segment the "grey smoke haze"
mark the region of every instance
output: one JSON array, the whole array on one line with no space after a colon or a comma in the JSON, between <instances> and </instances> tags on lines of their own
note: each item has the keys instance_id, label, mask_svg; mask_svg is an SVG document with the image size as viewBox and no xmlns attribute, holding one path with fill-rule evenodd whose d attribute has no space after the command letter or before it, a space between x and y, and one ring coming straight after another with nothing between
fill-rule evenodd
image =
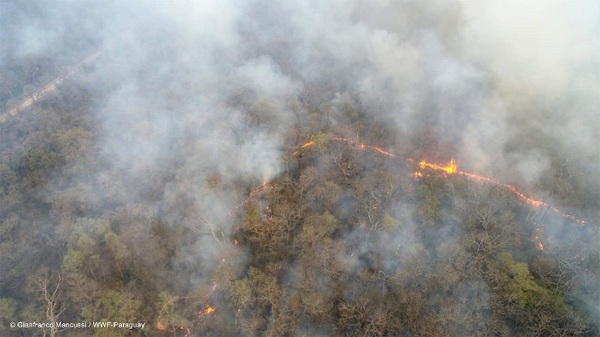
<instances>
[{"instance_id":1,"label":"grey smoke haze","mask_svg":"<svg viewBox=\"0 0 600 337\"><path fill-rule=\"evenodd\" d=\"M250 187L272 179L285 170L283 159L297 143L291 131L307 122L312 109L332 108L332 124L341 123L343 105L355 101L365 115L392 125L399 145L393 151L402 153L404 144L427 143L435 159L446 160L453 156L466 171L477 172L522 186L551 199L553 193L544 190L542 182L551 166L566 162L594 178L581 177L581 184L591 184L592 194L598 199L600 163L600 22L598 1L483 1L471 0L380 1L352 0L279 2L264 0L215 1L4 1L0 3L0 18L2 22L0 71L15 59L48 57L66 65L75 63L89 51L100 49L102 53L90 68L72 78L86 84L94 94L98 158L82 157L69 176L55 177L46 192L50 200L59 186L70 186L67 192L91 204L130 202L144 203L150 192L145 186L150 179L169 180L147 208L173 226L184 226L199 234L176 252L176 264L183 266L200 264L201 276L188 282L196 285L215 264L222 243L217 241L231 233L234 225L230 213ZM417 255L421 243L411 241L413 228L410 224L395 236L377 238L363 249L378 249L391 261L401 255L407 262ZM402 221L412 224L410 211L400 204ZM221 179L220 189L207 188L207 181L217 176ZM342 258L351 269L360 264L356 256ZM553 239L563 234L563 230L549 231ZM486 300L486 294L476 294L474 302ZM80 188L82 180L95 188Z\"/></svg>"},{"instance_id":2,"label":"grey smoke haze","mask_svg":"<svg viewBox=\"0 0 600 337\"><path fill-rule=\"evenodd\" d=\"M526 4L515 1L500 4L465 1L390 2L335 1L324 4L308 1L284 4L261 1L204 2L186 1L170 4L160 1L112 1L94 2L68 1L17 3L3 3L3 21L14 23L9 34L2 34L4 44L2 60L43 54L67 56L80 53L72 45L88 45L104 49L103 59L96 65L95 83L106 92L106 100L99 103L98 110L108 148L115 147L132 151L114 153L119 159L130 158L136 163L155 160L182 131L181 127L197 125L198 132L230 130L244 131L242 119L245 112L233 103L236 97L244 96L244 104L265 105L271 108L269 125L282 132L290 122L292 113L289 103L298 97L304 87L316 84L327 85L333 93L354 95L367 112L395 120L401 133L412 135L421 133L424 125L431 126L439 143L452 148L464 165L478 171L510 171L513 163L501 168L508 143L524 135L541 135L526 151L534 151L549 140L564 153L583 155L589 162L597 162L598 121L597 116L599 79L597 18L592 15L599 6L592 1L568 4L558 1L536 1ZM243 173L272 177L279 168L272 161L262 170L235 164ZM145 120L153 130L145 135L135 134L130 125ZM214 152L219 154L234 137L221 135ZM279 144L281 137L269 133L268 140ZM259 157L277 158L277 153L255 154Z\"/></svg>"}]
</instances>

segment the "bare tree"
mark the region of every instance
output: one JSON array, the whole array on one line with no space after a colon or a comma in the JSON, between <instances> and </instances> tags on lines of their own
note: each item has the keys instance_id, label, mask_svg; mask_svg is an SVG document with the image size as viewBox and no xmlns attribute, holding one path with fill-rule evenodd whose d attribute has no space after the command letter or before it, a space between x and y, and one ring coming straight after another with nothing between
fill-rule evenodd
<instances>
[{"instance_id":1,"label":"bare tree","mask_svg":"<svg viewBox=\"0 0 600 337\"><path fill-rule=\"evenodd\" d=\"M61 273L53 274L47 270L34 278L33 283L33 289L40 294L42 304L45 309L45 314L46 318L51 324L49 332L49 336L52 337L58 336L59 331L56 323L57 323L61 314L63 314L67 307L63 302L63 278ZM44 331L44 336L46 336L46 331Z\"/></svg>"}]
</instances>

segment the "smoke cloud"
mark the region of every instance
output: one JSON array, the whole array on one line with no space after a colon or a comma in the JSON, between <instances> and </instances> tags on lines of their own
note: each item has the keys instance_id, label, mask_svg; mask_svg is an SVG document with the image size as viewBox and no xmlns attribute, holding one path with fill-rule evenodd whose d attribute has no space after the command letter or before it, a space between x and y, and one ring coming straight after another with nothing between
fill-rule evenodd
<instances>
[{"instance_id":1,"label":"smoke cloud","mask_svg":"<svg viewBox=\"0 0 600 337\"><path fill-rule=\"evenodd\" d=\"M0 5L0 65L2 114L27 92L25 86L40 84L97 50L101 56L66 80L85 87L91 101L93 155L83 153L64 175L54 175L41 192L49 203L66 195L81 201L79 217L91 217L122 204L141 204L149 218L160 218L169 229L182 228L184 238L173 254L172 270L197 270L189 280L174 281L173 288L189 289L209 281L237 224L234 214L249 191L264 181L271 181L290 169L285 159L306 139L298 130L309 129L314 111L327 111L328 126L344 126L353 112L387 126L395 141L387 149L406 157L415 155L436 161L456 159L462 169L518 185L550 202L597 221L600 196L600 94L599 4L594 1L521 1L483 2L474 0L376 1L353 0L280 2L265 0L219 1L55 1L3 1ZM385 272L391 274L432 253L431 242L417 242L414 203L408 199L394 206L402 226L392 235L372 235L356 228L344 237L349 246L358 241L360 249L336 258L352 273L365 267L360 255L375 251L383 255ZM572 185L585 191L585 201L562 200L548 182L559 172L572 178ZM570 226L550 221L546 233L557 243ZM339 133L354 140L369 139L368 130L341 129ZM438 235L455 241L456 220L448 217L445 228ZM38 64L37 81L22 82L28 62ZM472 303L489 299L483 291L472 294ZM1 136L2 147L17 146ZM469 291L465 288L452 296L461 297ZM305 328L327 334L316 327ZM34 109L18 114L35 114Z\"/></svg>"}]
</instances>

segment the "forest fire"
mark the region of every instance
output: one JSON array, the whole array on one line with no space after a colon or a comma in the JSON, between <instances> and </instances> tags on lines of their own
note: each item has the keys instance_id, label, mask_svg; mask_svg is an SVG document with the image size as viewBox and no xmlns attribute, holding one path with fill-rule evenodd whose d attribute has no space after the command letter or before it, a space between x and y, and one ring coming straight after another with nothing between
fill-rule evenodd
<instances>
[{"instance_id":1,"label":"forest fire","mask_svg":"<svg viewBox=\"0 0 600 337\"><path fill-rule=\"evenodd\" d=\"M536 227L532 236L532 240L535 244L535 248L539 251L543 251L545 247L543 242L542 241L542 233L543 231L541 226L539 223L535 223Z\"/></svg>"},{"instance_id":2,"label":"forest fire","mask_svg":"<svg viewBox=\"0 0 600 337\"><path fill-rule=\"evenodd\" d=\"M419 161L411 158L399 158L418 167L413 174L414 178L418 180L431 175L434 172L441 172L443 176L458 175L473 181L499 186L516 196L522 201L527 204L534 207L546 207L550 210L578 224L582 225L587 222L570 215L562 212L556 208L541 200L535 199L526 195L513 186L488 177L460 170L454 158L453 158L446 164L437 164L423 159ZM156 324L156 329L174 334L179 331L187 336L191 335L193 328L201 317L207 316L216 312L216 308L212 305L208 305L201 310L195 312L193 321L188 325L184 323L176 324L170 324L170 328L165 324L162 315L166 310L168 306L172 306L179 301L190 298L190 296L173 298L164 304ZM346 138L336 137L329 139L331 140L346 143L358 150L362 151L369 150L384 156L392 158L398 158L396 155L379 147L357 142ZM535 248L539 251L543 251L545 246L542 240L543 232L540 224L536 223L536 227L531 239ZM266 179L257 187L252 190L240 205L243 206L249 202L254 197L267 189L269 185ZM297 151L293 152L294 156L298 154L298 150L311 148L316 144L315 141L308 141L300 146ZM208 296L218 289L218 284L215 282ZM238 245L239 241L233 239L232 243Z\"/></svg>"},{"instance_id":3,"label":"forest fire","mask_svg":"<svg viewBox=\"0 0 600 337\"><path fill-rule=\"evenodd\" d=\"M457 172L457 167L455 162L452 158L450 162L447 166L443 166L427 162L427 161L423 160L419 162L419 166L422 170L423 169L427 168L435 170L440 170L449 174L452 174Z\"/></svg>"},{"instance_id":4,"label":"forest fire","mask_svg":"<svg viewBox=\"0 0 600 337\"><path fill-rule=\"evenodd\" d=\"M458 170L452 161L448 166L442 166L425 162L425 167L438 171L442 171L451 174L457 174L465 177L471 180L484 183L488 183L503 187L506 190L517 196L522 201L534 207L546 207L553 212L580 225L586 224L586 221L569 214L564 213L557 208L541 200L535 199L526 195L513 186L488 177L481 176L473 173ZM420 167L423 167L422 163L424 163L422 160Z\"/></svg>"},{"instance_id":5,"label":"forest fire","mask_svg":"<svg viewBox=\"0 0 600 337\"><path fill-rule=\"evenodd\" d=\"M483 183L487 183L503 187L506 190L517 196L522 201L534 207L546 207L553 212L580 225L586 224L586 221L569 214L564 213L557 208L541 200L535 199L526 195L513 186L488 177L481 176L473 173L458 170L453 160L452 159L448 166L443 166L426 162L427 161L421 161L419 165L422 168L428 168L435 171L442 171L449 174L457 174L465 177L471 180Z\"/></svg>"},{"instance_id":6,"label":"forest fire","mask_svg":"<svg viewBox=\"0 0 600 337\"><path fill-rule=\"evenodd\" d=\"M413 175L415 179L419 179L425 176L423 170L440 171L448 175L459 175L471 180L483 183L487 183L503 187L506 190L517 196L520 200L534 207L546 207L553 212L580 225L586 224L586 221L569 214L564 213L557 208L541 200L535 199L526 195L513 186L499 181L492 178L486 177L477 174L459 170L454 159L451 159L447 165L442 165L429 162L425 160L419 161L418 165L419 169ZM357 142L347 138L339 137L334 137L330 140L347 143L360 150L367 149L391 158L396 158L396 154L383 150L382 148ZM302 144L301 149L305 149L314 145L315 141L310 141ZM416 161L409 158L402 158L403 160L412 163ZM297 154L296 150L293 155Z\"/></svg>"},{"instance_id":7,"label":"forest fire","mask_svg":"<svg viewBox=\"0 0 600 337\"><path fill-rule=\"evenodd\" d=\"M379 147L351 140L347 138L335 137L328 140L345 143L360 151L364 151L368 150L387 157L400 159L411 164L416 169L413 174L415 179L419 180L432 175L436 172L441 173L443 177L448 177L451 175L458 175L472 181L499 186L519 198L522 202L534 207L544 207L578 224L584 225L586 222L571 215L562 212L544 201L532 198L519 191L516 187L500 181L473 173L460 170L454 158L453 158L446 164L430 162L424 159L420 160L416 159L398 157L394 154ZM156 326L157 330L168 332L174 335L178 334L186 336L191 336L195 326L199 324L201 318L212 315L216 312L216 308L211 305L207 305L201 310L194 312L194 317L190 323L166 324L161 314L168 311L168 306L174 306L176 302L185 299L189 299L189 297L176 297L165 303L157 321ZM544 251L546 247L543 241L543 231L540 224L535 223L535 229L530 239L537 251ZM269 187L269 183L265 180L258 186L252 190L240 205L243 206L260 193L264 191ZM308 149L318 144L312 140L303 144L292 153L294 156L298 154L300 150ZM209 293L208 297L217 290L218 284L215 282ZM231 242L237 246L240 242L235 239ZM221 260L224 263L226 259Z\"/></svg>"},{"instance_id":8,"label":"forest fire","mask_svg":"<svg viewBox=\"0 0 600 337\"><path fill-rule=\"evenodd\" d=\"M184 336L190 336L192 331L193 326L197 324L196 320L189 325L183 322L177 325L172 328L168 328L163 321L162 316L161 318L160 314L156 324L156 328L161 331L164 331L175 334L178 331L182 331L185 333ZM216 311L215 307L209 305L204 309L195 313L195 317L199 318L203 316L212 314ZM183 299L187 297L181 297L177 299L179 300ZM174 302L169 302L166 304L171 304ZM165 309L165 306L162 308Z\"/></svg>"},{"instance_id":9,"label":"forest fire","mask_svg":"<svg viewBox=\"0 0 600 337\"><path fill-rule=\"evenodd\" d=\"M200 311L196 313L197 316L208 315L212 313L216 310L215 307L208 305L205 309Z\"/></svg>"},{"instance_id":10,"label":"forest fire","mask_svg":"<svg viewBox=\"0 0 600 337\"><path fill-rule=\"evenodd\" d=\"M191 335L191 328L189 327L184 323L183 322L179 324L179 325L169 329L165 324L160 316L157 322L156 327L158 330L168 332L174 334L174 336L177 331L185 331L185 335L186 337Z\"/></svg>"},{"instance_id":11,"label":"forest fire","mask_svg":"<svg viewBox=\"0 0 600 337\"><path fill-rule=\"evenodd\" d=\"M165 324L165 320L163 314L173 309L177 303L186 300L195 300L195 297L191 296L177 296L171 298L163 304L159 312L159 316L157 320L156 327L159 330L175 334L179 331L183 332L186 337L191 335L194 326L198 324L198 320L200 317L213 314L216 310L215 306L207 305L204 309L193 313L196 317L189 325L184 322L172 324ZM211 296L214 291L218 288L218 284L215 282L209 293L201 298L207 298Z\"/></svg>"},{"instance_id":12,"label":"forest fire","mask_svg":"<svg viewBox=\"0 0 600 337\"><path fill-rule=\"evenodd\" d=\"M300 150L308 148L316 144L315 143L314 141L308 141L300 147ZM292 154L292 156L296 156L298 153L298 151L294 151Z\"/></svg>"},{"instance_id":13,"label":"forest fire","mask_svg":"<svg viewBox=\"0 0 600 337\"><path fill-rule=\"evenodd\" d=\"M356 144L355 147L361 150L369 149L385 156L393 158L396 158L396 155L390 152L384 150L379 147L363 144L365 143L357 143L349 139L340 137L335 137L331 140L338 141L350 144Z\"/></svg>"},{"instance_id":14,"label":"forest fire","mask_svg":"<svg viewBox=\"0 0 600 337\"><path fill-rule=\"evenodd\" d=\"M535 199L526 195L513 186L488 177L482 176L477 174L459 170L456 161L452 158L446 165L430 162L424 159L419 161L411 158L399 158L405 161L411 163L419 168L413 174L414 178L418 180L431 175L427 172L441 172L444 176L457 175L462 176L472 181L491 184L501 187L518 197L523 202L534 207L540 207L545 206L550 210L581 225L585 224L586 222L571 215L562 212L556 208L541 200ZM215 306L207 305L205 308L194 313L195 319L189 326L184 323L176 324L169 328L165 324L162 317L162 312L165 312L167 307L172 305L176 302L190 297L176 297L165 303L156 324L157 329L163 331L167 331L174 334L178 331L182 331L187 337L191 334L194 325L196 325L201 317L213 314L216 310ZM379 147L365 144L351 140L347 138L335 137L330 140L346 143L358 150L362 151L369 150L384 156L392 158L398 158L396 155ZM535 247L539 251L543 251L545 247L542 241L542 230L540 225L536 223L535 231L531 239ZM243 206L249 202L254 197L267 189L269 185L266 179L257 187L252 190L240 205ZM313 147L316 143L311 140L301 145L292 155L297 156L299 150ZM218 284L215 282L210 293L213 293L218 288ZM236 245L240 242L233 239L232 243Z\"/></svg>"},{"instance_id":15,"label":"forest fire","mask_svg":"<svg viewBox=\"0 0 600 337\"><path fill-rule=\"evenodd\" d=\"M315 144L315 142L314 141L310 141L306 143L301 146L302 149L309 147Z\"/></svg>"},{"instance_id":16,"label":"forest fire","mask_svg":"<svg viewBox=\"0 0 600 337\"><path fill-rule=\"evenodd\" d=\"M265 190L268 186L268 183L265 179L261 184L261 185L256 188L249 193L248 197L244 200L240 206L242 206L244 205L257 194Z\"/></svg>"}]
</instances>

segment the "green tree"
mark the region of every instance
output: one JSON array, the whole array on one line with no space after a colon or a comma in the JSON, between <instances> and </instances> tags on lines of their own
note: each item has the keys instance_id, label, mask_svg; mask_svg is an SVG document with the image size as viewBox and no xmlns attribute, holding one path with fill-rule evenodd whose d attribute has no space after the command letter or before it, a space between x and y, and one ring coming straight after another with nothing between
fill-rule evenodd
<instances>
[{"instance_id":1,"label":"green tree","mask_svg":"<svg viewBox=\"0 0 600 337\"><path fill-rule=\"evenodd\" d=\"M139 311L141 307L141 302L134 298L133 294L127 291L109 290L100 297L96 299L82 309L81 316L84 320L93 321L120 322L140 322ZM97 328L94 332L94 337L122 337L136 335L140 335L139 331L125 329L103 328Z\"/></svg>"},{"instance_id":2,"label":"green tree","mask_svg":"<svg viewBox=\"0 0 600 337\"><path fill-rule=\"evenodd\" d=\"M490 273L495 287L501 291L501 295L511 302L515 303L524 308L548 310L559 313L565 313L567 309L565 304L560 295L538 284L530 273L527 263L515 261L510 253L501 253L490 264Z\"/></svg>"},{"instance_id":3,"label":"green tree","mask_svg":"<svg viewBox=\"0 0 600 337\"><path fill-rule=\"evenodd\" d=\"M227 292L227 296L233 307L242 310L244 310L253 304L254 300L252 294L252 290L249 282L247 278L236 280L230 283Z\"/></svg>"},{"instance_id":4,"label":"green tree","mask_svg":"<svg viewBox=\"0 0 600 337\"><path fill-rule=\"evenodd\" d=\"M63 269L69 273L81 274L101 282L109 284L113 282L122 282L126 281L127 266L130 262L131 253L127 247L121 240L117 234L113 232L108 221L99 219L78 219L74 225L74 229L67 243L67 252L63 259Z\"/></svg>"}]
</instances>

